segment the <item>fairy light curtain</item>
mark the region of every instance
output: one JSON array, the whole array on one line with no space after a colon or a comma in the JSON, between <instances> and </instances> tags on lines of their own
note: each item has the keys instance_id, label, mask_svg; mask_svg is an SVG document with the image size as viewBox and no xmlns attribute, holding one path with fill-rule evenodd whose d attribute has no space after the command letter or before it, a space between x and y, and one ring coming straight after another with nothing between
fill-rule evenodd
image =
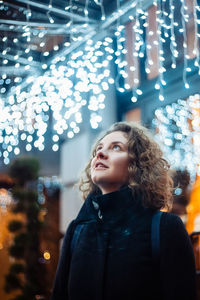
<instances>
[{"instance_id":1,"label":"fairy light curtain","mask_svg":"<svg viewBox=\"0 0 200 300\"><path fill-rule=\"evenodd\" d=\"M189 89L190 85L188 80L188 76L191 71L196 70L200 76L199 68L200 64L199 55L199 41L200 35L199 31L200 17L200 8L197 1L186 0L174 1L173 0L167 1L163 0L155 2L146 12L142 8L141 2L138 2L136 7L137 11L135 18L131 17L132 23L126 24L126 38L128 54L128 65L126 68L130 87L126 84L118 90L122 92L133 87L133 94L132 101L136 102L143 93L142 87L142 83L139 77L135 80L130 81L134 73L140 74L145 71L146 78L150 80L157 77L154 89L159 91L159 100L164 102L165 96L165 92L167 85L165 75L168 69L174 69L174 73L177 66L183 63L183 82L185 89ZM143 60L145 68L138 71L138 60ZM138 57L133 66L129 56L133 58ZM188 66L190 60L194 59L194 64L192 68ZM129 39L133 41L133 46L131 50ZM135 87L135 83L138 83L138 87Z\"/></svg>"},{"instance_id":2,"label":"fairy light curtain","mask_svg":"<svg viewBox=\"0 0 200 300\"><path fill-rule=\"evenodd\" d=\"M161 146L166 157L171 164L171 167L175 169L187 169L191 176L193 183L196 177L196 176L200 176L200 94L191 95L188 99L180 99L172 104L165 107L158 108L155 112L155 117L152 122L153 128L154 126L156 132L155 137L158 142Z\"/></svg>"},{"instance_id":3,"label":"fairy light curtain","mask_svg":"<svg viewBox=\"0 0 200 300\"><path fill-rule=\"evenodd\" d=\"M43 151L45 147L45 133L47 132L49 117L49 111L51 111L53 121L52 136L52 150L56 152L59 148L59 140L64 131L68 138L73 138L75 134L79 133L82 120L82 107L86 106L90 112L90 122L92 128L97 128L102 119L99 111L105 108L104 102L105 98L104 91L109 90L109 85L114 83L113 79L110 75L109 61L114 57L111 55L113 51L111 46L112 42L112 38L106 37L103 41L99 41L95 43L91 40L87 42L83 50L72 54L70 59L66 62L65 57L61 58L65 63L58 66L56 59L51 64L49 70L42 75L36 78L33 76L27 79L30 83L29 91L22 91L19 86L16 90L16 95L11 95L8 99L8 105L4 105L3 99L0 104L2 113L1 124L2 133L0 140L3 152L4 163L9 163L9 154L12 152L17 155L20 153L19 140L26 141L26 151L31 151L33 146Z\"/></svg>"},{"instance_id":4,"label":"fairy light curtain","mask_svg":"<svg viewBox=\"0 0 200 300\"><path fill-rule=\"evenodd\" d=\"M20 81L20 77L15 78L20 83L8 97L0 99L1 118L0 123L0 152L1 160L7 165L10 161L10 156L20 154L20 142L24 140L26 151L31 151L34 147L41 151L45 149L46 142L45 140L50 118L52 125L52 141L51 146L53 151L58 151L61 137L73 138L80 131L83 120L83 110L88 110L91 127L97 129L102 120L102 112L106 104L105 93L113 83L121 93L131 90L133 94L131 100L135 103L144 93L140 75L145 72L147 79L158 78L154 88L159 91L159 100L163 101L165 97L165 89L167 85L165 75L168 68L172 68L176 73L176 67L182 60L184 65L183 72L183 81L186 89L190 88L187 74L192 71L188 64L190 59L194 59L194 68L200 73L199 48L199 40L200 8L197 0L169 0L154 1L152 6L144 10L142 1L130 1L130 9L135 9L135 15L129 14L130 23L126 25L122 22L123 8L120 0L116 0L117 9L115 13L116 19L114 34L106 32L98 41L93 38L89 39L78 49L71 52L67 57L58 55L49 64L43 63L41 66L44 71L43 75L33 74L26 79L26 88ZM75 27L71 32L69 43L65 43L65 47L69 47L74 42L80 43L83 38ZM101 24L106 24L107 18L102 1L95 0L95 3L101 7ZM87 29L89 20L88 13L88 1L86 1L84 12L86 21L81 30ZM50 0L47 16L51 24L55 23L51 13L53 4ZM110 68L114 62L117 67L116 79L111 77ZM66 24L67 28L73 28L73 18ZM29 27L25 31L28 42L31 35ZM20 57L16 56L16 68L20 68ZM140 70L140 60L145 60L145 68ZM9 80L6 71L2 76L1 81ZM30 22L31 11L29 6L26 20ZM70 1L68 6L64 9L69 12L72 8L72 4ZM117 40L117 50L113 45L113 39ZM32 55L27 60L34 64ZM8 59L4 59L2 64L6 66ZM2 41L6 44L7 38L3 37ZM48 56L49 52L45 50L44 55ZM4 86L0 93L5 94ZM14 42L17 46L17 37ZM54 45L55 51L59 49ZM27 62L25 69L29 67Z\"/></svg>"},{"instance_id":5,"label":"fairy light curtain","mask_svg":"<svg viewBox=\"0 0 200 300\"><path fill-rule=\"evenodd\" d=\"M200 94L195 94L186 99L178 99L178 101L170 105L160 108L155 111L155 117L152 123L156 133L155 137L159 144L160 144L165 156L170 163L172 169L186 169L189 171L191 179L191 189L190 202L187 208L187 220L186 227L189 234L195 231L199 231L200 225L200 204L199 200L200 192Z\"/></svg>"}]
</instances>

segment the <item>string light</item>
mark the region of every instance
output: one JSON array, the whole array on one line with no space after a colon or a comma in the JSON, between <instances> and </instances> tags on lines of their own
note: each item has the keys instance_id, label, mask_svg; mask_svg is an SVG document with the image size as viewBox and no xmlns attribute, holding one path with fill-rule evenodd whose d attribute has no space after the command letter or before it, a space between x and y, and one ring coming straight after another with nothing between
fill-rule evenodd
<instances>
[{"instance_id":1,"label":"string light","mask_svg":"<svg viewBox=\"0 0 200 300\"><path fill-rule=\"evenodd\" d=\"M170 6L169 4L170 10L170 16L169 14L170 21L170 29L171 33L170 42L170 49L172 54L171 59L172 57L172 62L171 66L174 70L176 67L176 58L177 58L179 54L177 50L176 35L175 37L174 26L174 15L175 7L173 1L174 0L170 0Z\"/></svg>"},{"instance_id":2,"label":"string light","mask_svg":"<svg viewBox=\"0 0 200 300\"><path fill-rule=\"evenodd\" d=\"M48 18L50 23L53 24L54 23L54 19L51 17L50 12L52 8L52 0L49 0L49 4L48 7L49 9L46 14Z\"/></svg>"},{"instance_id":3,"label":"string light","mask_svg":"<svg viewBox=\"0 0 200 300\"><path fill-rule=\"evenodd\" d=\"M189 19L188 12L188 8L185 0L181 0L181 20L182 28L179 24L175 19L175 15L176 1L170 0L169 4L170 14L165 9L166 1L155 1L154 4L157 8L157 36L158 36L157 40L154 40L154 44L158 46L158 79L155 85L155 89L159 90L159 100L164 101L164 89L163 87L167 84L164 78L164 74L166 70L164 66L165 58L165 51L164 44L166 43L166 39L170 37L170 43L171 57L172 61L171 65L172 69L176 69L176 61L179 56L179 52L177 46L175 31L175 26L183 36L183 49L184 55L183 82L186 89L191 88L187 80L187 73L192 70L188 65L188 61L189 57L187 53L187 38L186 25ZM200 35L198 32L198 24L200 23L197 12L199 7L195 1L193 8L193 14L194 18L195 28L194 54L196 55L195 64L198 67L200 75L199 52L199 48L198 43ZM150 72L150 66L154 63L151 57L151 53L150 51L152 47L149 43L146 47L147 58L145 62L145 70L148 75ZM137 38L138 41L137 50L134 55L139 56L140 54L140 47L145 43L139 35ZM144 28L149 26L146 16L140 15L138 16L136 12L136 15L139 19L144 18L145 22L143 25ZM134 31L140 34L140 29L139 25L142 22L136 22L133 27ZM154 34L154 32L149 31L150 36ZM130 19L132 20L135 18L131 17ZM168 30L170 30L170 36L169 35ZM135 96L133 92L133 100ZM138 9L137 12L141 12Z\"/></svg>"},{"instance_id":4,"label":"string light","mask_svg":"<svg viewBox=\"0 0 200 300\"><path fill-rule=\"evenodd\" d=\"M184 12L188 10L188 9L185 3L185 0L180 0L181 2L181 15L183 34L183 49L184 61L183 78L184 85L186 89L189 89L189 85L187 81L187 73L186 71L188 62L187 61L189 57L188 58L187 51L187 39L186 28L186 24L188 21L189 16Z\"/></svg>"},{"instance_id":5,"label":"string light","mask_svg":"<svg viewBox=\"0 0 200 300\"><path fill-rule=\"evenodd\" d=\"M48 12L46 13L49 19L49 21L52 25L54 23L54 19L50 16L50 12Z\"/></svg>"},{"instance_id":6,"label":"string light","mask_svg":"<svg viewBox=\"0 0 200 300\"><path fill-rule=\"evenodd\" d=\"M164 19L163 18L164 14L161 8L161 4L159 0L158 2L157 11L156 10L157 18L157 27L158 45L158 74L159 74L157 86L154 87L159 89L159 99L160 101L164 101L164 93L163 88L164 78L163 74L166 70L163 65L165 60L164 55L163 45L166 41L165 38L162 37L162 28L164 23Z\"/></svg>"},{"instance_id":7,"label":"string light","mask_svg":"<svg viewBox=\"0 0 200 300\"><path fill-rule=\"evenodd\" d=\"M150 43L150 41L146 46L146 55L147 55L145 63L145 70L148 75L151 71L150 68L153 63L153 61L151 55L151 51L152 47ZM149 19L150 17L148 12L146 23L146 26L148 29L149 25ZM148 33L149 37L153 36L154 34L154 32L149 30ZM147 40L147 35L146 38Z\"/></svg>"},{"instance_id":8,"label":"string light","mask_svg":"<svg viewBox=\"0 0 200 300\"><path fill-rule=\"evenodd\" d=\"M195 158L196 168L197 168L196 172L199 177L200 175L200 96L199 94L195 94L197 95L190 96L188 102L189 108L191 112L192 118L192 119L191 123L193 132L192 131L193 150Z\"/></svg>"},{"instance_id":9,"label":"string light","mask_svg":"<svg viewBox=\"0 0 200 300\"><path fill-rule=\"evenodd\" d=\"M172 168L177 169L187 169L190 173L192 180L195 180L196 174L200 174L199 162L200 160L200 138L199 140L200 132L200 95L196 94L189 97L189 99L187 100L180 99L172 104L158 109L155 112L155 117L152 122L154 128L156 128L156 132L155 138L161 146L165 156L170 163Z\"/></svg>"},{"instance_id":10,"label":"string light","mask_svg":"<svg viewBox=\"0 0 200 300\"><path fill-rule=\"evenodd\" d=\"M117 11L119 15L118 19L117 20L117 29L115 32L115 34L117 42L117 50L115 53L116 58L115 63L117 66L117 70L118 68L116 79L115 81L116 87L118 90L118 91L123 93L126 90L125 85L123 88L120 83L121 78L126 79L128 76L127 71L126 73L125 67L127 66L127 62L125 58L125 53L126 55L127 51L124 47L125 38L125 34L124 32L125 26L120 24L120 2L121 1L117 0Z\"/></svg>"},{"instance_id":11,"label":"string light","mask_svg":"<svg viewBox=\"0 0 200 300\"><path fill-rule=\"evenodd\" d=\"M135 51L134 55L140 58L142 58L144 57L145 49L145 45L143 37L144 32L143 28L144 28L140 22L145 23L147 18L147 13L144 12L142 8L142 4L140 0L138 3L137 1L136 8L135 24L133 27L134 32L135 30L136 36L136 40L135 38L136 44L135 42L135 47L136 53Z\"/></svg>"},{"instance_id":12,"label":"string light","mask_svg":"<svg viewBox=\"0 0 200 300\"><path fill-rule=\"evenodd\" d=\"M115 83L119 92L123 93L132 88L127 80L128 74L126 70L127 65L125 44L126 40L125 27L120 18L123 14L123 8L117 0L117 18L115 34L117 42L117 48L114 53L113 39L108 36L97 41L90 39L74 51L75 47L69 56L57 54L50 64L46 61L42 61L41 68L44 73L39 77L28 76L26 81L29 86L25 91L21 83L22 79L19 75L12 79L5 72L0 80L2 95L5 94L11 81L20 85L13 87L16 95L8 97L8 101L2 101L0 105L1 110L6 117L0 121L0 154L5 163L9 163L11 153L16 155L20 154L19 141L23 141L26 151L31 151L34 147L43 152L45 145L45 137L50 114L52 114L52 151L58 151L61 136L72 138L80 132L83 119L82 110L87 108L89 112L89 120L92 128L97 129L102 120L102 111L105 107L106 99L104 94L109 89L110 85ZM158 79L154 88L159 91L159 100L164 102L164 87L166 83L164 76L165 70L165 43L170 37L171 65L175 70L179 55L175 31L176 27L183 36L184 63L183 78L185 88L190 88L186 75L192 70L188 65L186 25L188 21L187 7L185 0L181 0L181 11L182 23L178 24L175 18L176 1L170 0L169 5L170 14L166 10L166 0L153 2L157 9L157 32L149 31L149 35L158 34L154 44L158 49ZM145 59L146 52L145 70L148 75L154 62L150 53L151 45L144 42L145 30L149 27L148 12L143 10L142 1L134 1L129 8L135 8L135 16L130 15L129 19L135 22L132 28L136 36L133 56L138 59ZM70 0L69 5L65 7L65 11L70 11L70 18L66 26L70 32L70 39L63 44L67 49L72 43L81 41L82 37L73 25L73 11L72 0ZM196 55L195 64L200 72L198 44L199 40L198 23L199 6L195 0L193 10L195 29L194 54ZM136 64L129 69L136 74L134 81L135 87L132 91L131 101L135 103L139 97L143 95L143 91L139 83L139 78ZM23 38L29 42L32 32L28 22L31 15L31 8L27 5L27 25L23 27ZM2 37L3 44L2 63L6 66L9 61L8 55L11 48L7 45L8 37ZM34 45L29 45L25 52L29 64L24 66L25 71L31 70L31 65L34 61L33 49ZM115 79L111 77L109 64L114 59L117 66L117 75ZM95 3L101 7L101 26L106 18L102 0L94 0ZM16 52L13 56L16 70L21 68L20 54ZM82 26L87 28L89 20L88 1L86 0L84 12L86 22ZM50 0L47 13L50 23L54 22L52 10L52 0ZM46 33L46 29L38 32L38 39L43 38ZM15 49L20 40L17 36L12 41ZM44 57L48 58L52 52L43 50ZM42 49L45 45L43 39L39 44ZM54 45L53 50L58 51L60 46Z\"/></svg>"},{"instance_id":13,"label":"string light","mask_svg":"<svg viewBox=\"0 0 200 300\"><path fill-rule=\"evenodd\" d=\"M145 45L143 37L145 28L148 26L147 18L148 16L148 12L144 12L142 8L142 3L138 1L135 5L136 13L135 18L132 18L130 15L129 18L134 21L133 22L132 33L133 31L133 66L130 66L130 71L135 73L134 74L134 85L135 89L138 86L139 82L138 61L139 59L144 57L145 53ZM138 99L138 96L143 94L143 93L140 89L136 89L136 90L132 89L132 94L131 101L135 103ZM147 57L145 64L145 71L148 72L148 70L147 63L148 59Z\"/></svg>"},{"instance_id":14,"label":"string light","mask_svg":"<svg viewBox=\"0 0 200 300\"><path fill-rule=\"evenodd\" d=\"M27 3L27 9L26 16L27 24L29 27L29 23L30 17L31 19L32 13L30 7L29 3L28 5ZM27 38L27 42L30 42L31 40L31 35L30 28L28 27L27 26L23 35L24 36L28 37Z\"/></svg>"},{"instance_id":15,"label":"string light","mask_svg":"<svg viewBox=\"0 0 200 300\"><path fill-rule=\"evenodd\" d=\"M101 112L105 107L105 97L104 92L109 89L109 85L114 83L114 79L110 77L110 62L104 54L112 52L112 45L113 41L110 37L106 37L102 42L98 41L95 43L90 39L84 49L85 50L74 52L71 56L66 65L59 61L55 64L51 64L51 68L45 72L43 76L35 77L33 76L26 79L30 85L28 91L22 91L19 85L16 94L9 97L8 104L3 101L0 102L0 106L3 116L0 122L0 129L1 133L6 132L6 135L1 135L0 146L0 150L3 154L4 163L9 164L11 154L17 155L20 153L19 144L19 140L24 141L26 151L31 151L34 147L41 151L45 149L45 136L47 131L49 118L49 111L52 111L53 124L52 133L52 151L59 151L59 144L60 136L65 135L70 139L80 132L80 125L83 121L82 112L82 107L87 106L90 113L90 123L93 129L98 128L102 120ZM87 94L92 95L87 102ZM10 150L5 152L5 148Z\"/></svg>"},{"instance_id":16,"label":"string light","mask_svg":"<svg viewBox=\"0 0 200 300\"><path fill-rule=\"evenodd\" d=\"M102 14L101 19L103 22L106 18L105 12L103 4L103 0L100 0L101 14Z\"/></svg>"},{"instance_id":17,"label":"string light","mask_svg":"<svg viewBox=\"0 0 200 300\"><path fill-rule=\"evenodd\" d=\"M51 256L49 251L45 251L43 254L44 259L46 260L50 260Z\"/></svg>"},{"instance_id":18,"label":"string light","mask_svg":"<svg viewBox=\"0 0 200 300\"><path fill-rule=\"evenodd\" d=\"M200 24L200 21L197 16L197 10L199 13L200 9L198 5L196 0L194 0L193 8L194 22L194 29L195 33L194 46L193 54L196 56L195 63L194 63L197 68L198 66L198 73L200 76L200 65L199 61L200 57L199 46L199 42L200 34L198 32L198 24Z\"/></svg>"}]
</instances>

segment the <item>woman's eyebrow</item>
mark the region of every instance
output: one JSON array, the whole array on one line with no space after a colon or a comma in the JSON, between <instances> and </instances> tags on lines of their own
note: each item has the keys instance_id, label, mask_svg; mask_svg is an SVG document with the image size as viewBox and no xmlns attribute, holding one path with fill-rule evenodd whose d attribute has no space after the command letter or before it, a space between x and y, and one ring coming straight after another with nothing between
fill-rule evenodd
<instances>
[{"instance_id":1,"label":"woman's eyebrow","mask_svg":"<svg viewBox=\"0 0 200 300\"><path fill-rule=\"evenodd\" d=\"M114 141L110 144L120 143L124 145L126 144L120 141Z\"/></svg>"},{"instance_id":2,"label":"woman's eyebrow","mask_svg":"<svg viewBox=\"0 0 200 300\"><path fill-rule=\"evenodd\" d=\"M125 145L127 144L120 141L114 141L112 142L111 143L111 144L115 144L119 143ZM96 146L99 147L97 146L102 146L103 144L104 143L100 143Z\"/></svg>"}]
</instances>

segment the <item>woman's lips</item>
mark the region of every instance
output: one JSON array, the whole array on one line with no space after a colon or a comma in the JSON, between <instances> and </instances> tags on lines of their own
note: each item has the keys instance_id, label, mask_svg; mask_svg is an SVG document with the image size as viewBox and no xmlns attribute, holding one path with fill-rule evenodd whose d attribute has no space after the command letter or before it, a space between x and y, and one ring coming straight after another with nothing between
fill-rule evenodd
<instances>
[{"instance_id":1,"label":"woman's lips","mask_svg":"<svg viewBox=\"0 0 200 300\"><path fill-rule=\"evenodd\" d=\"M109 167L104 164L100 162L97 162L95 166L95 169L106 169Z\"/></svg>"}]
</instances>

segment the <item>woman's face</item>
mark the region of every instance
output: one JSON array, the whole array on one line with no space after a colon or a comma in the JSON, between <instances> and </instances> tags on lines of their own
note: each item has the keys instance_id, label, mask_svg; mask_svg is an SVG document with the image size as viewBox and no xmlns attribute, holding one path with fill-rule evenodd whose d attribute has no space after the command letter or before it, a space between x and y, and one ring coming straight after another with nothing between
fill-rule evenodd
<instances>
[{"instance_id":1,"label":"woman's face","mask_svg":"<svg viewBox=\"0 0 200 300\"><path fill-rule=\"evenodd\" d=\"M91 178L94 184L99 187L103 194L109 193L117 190L123 185L128 183L128 167L129 163L128 148L128 140L126 136L123 132L119 131L115 131L107 135L101 140L97 146L96 150L96 154L92 160L91 165Z\"/></svg>"}]
</instances>

